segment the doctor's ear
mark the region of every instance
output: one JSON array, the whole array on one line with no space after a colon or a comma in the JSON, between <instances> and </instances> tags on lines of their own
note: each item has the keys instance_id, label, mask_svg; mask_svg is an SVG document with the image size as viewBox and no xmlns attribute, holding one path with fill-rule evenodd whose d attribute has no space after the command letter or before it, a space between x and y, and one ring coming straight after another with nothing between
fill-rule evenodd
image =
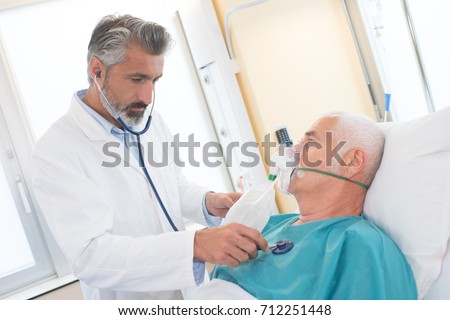
<instances>
[{"instance_id":1,"label":"doctor's ear","mask_svg":"<svg viewBox=\"0 0 450 320\"><path fill-rule=\"evenodd\" d=\"M101 79L104 74L103 75L104 66L102 62L97 57L93 56L92 56L89 61L88 68L89 70L89 74L92 79L92 80Z\"/></svg>"}]
</instances>

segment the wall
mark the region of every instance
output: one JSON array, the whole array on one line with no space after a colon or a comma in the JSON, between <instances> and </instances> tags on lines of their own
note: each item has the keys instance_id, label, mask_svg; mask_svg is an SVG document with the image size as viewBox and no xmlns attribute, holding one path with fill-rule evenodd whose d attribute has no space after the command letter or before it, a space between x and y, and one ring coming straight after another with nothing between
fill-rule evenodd
<instances>
[{"instance_id":1,"label":"wall","mask_svg":"<svg viewBox=\"0 0 450 320\"><path fill-rule=\"evenodd\" d=\"M303 134L322 113L335 110L355 112L367 115L375 119L375 114L364 76L342 5L340 0L273 0L258 6L235 12L230 19L231 38L240 72L237 76L257 140L262 141L265 134L273 132L275 127L281 124L287 125L293 140L299 140ZM223 27L226 11L235 6L251 2L242 0L213 0L218 17ZM295 201L290 197L278 194L277 201L281 212L291 212L296 209Z\"/></svg>"}]
</instances>

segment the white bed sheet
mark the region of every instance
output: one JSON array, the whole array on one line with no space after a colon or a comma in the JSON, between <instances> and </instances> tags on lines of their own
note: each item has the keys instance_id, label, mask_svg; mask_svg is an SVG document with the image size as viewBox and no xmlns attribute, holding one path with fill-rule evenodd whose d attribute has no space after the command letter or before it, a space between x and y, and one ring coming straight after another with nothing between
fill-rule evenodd
<instances>
[{"instance_id":1,"label":"white bed sheet","mask_svg":"<svg viewBox=\"0 0 450 320\"><path fill-rule=\"evenodd\" d=\"M446 254L443 261L440 275L431 287L423 299L428 300L450 300L450 243L449 243Z\"/></svg>"},{"instance_id":2,"label":"white bed sheet","mask_svg":"<svg viewBox=\"0 0 450 320\"><path fill-rule=\"evenodd\" d=\"M212 279L212 280L201 285L193 296L190 297L191 300L256 300L256 298L248 293L236 284L226 281L219 279Z\"/></svg>"}]
</instances>

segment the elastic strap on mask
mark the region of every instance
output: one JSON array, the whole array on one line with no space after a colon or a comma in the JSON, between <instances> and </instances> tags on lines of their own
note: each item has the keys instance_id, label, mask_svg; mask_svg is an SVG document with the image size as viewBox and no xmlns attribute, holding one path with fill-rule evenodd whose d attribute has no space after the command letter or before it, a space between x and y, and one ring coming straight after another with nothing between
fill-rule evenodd
<instances>
[{"instance_id":1,"label":"elastic strap on mask","mask_svg":"<svg viewBox=\"0 0 450 320\"><path fill-rule=\"evenodd\" d=\"M343 176L338 175L330 172L317 169L309 168L296 168L294 171L300 170L305 171L309 171L323 174L336 178L354 183L366 189L366 190L369 189L369 185L367 185L361 182L349 179Z\"/></svg>"}]
</instances>

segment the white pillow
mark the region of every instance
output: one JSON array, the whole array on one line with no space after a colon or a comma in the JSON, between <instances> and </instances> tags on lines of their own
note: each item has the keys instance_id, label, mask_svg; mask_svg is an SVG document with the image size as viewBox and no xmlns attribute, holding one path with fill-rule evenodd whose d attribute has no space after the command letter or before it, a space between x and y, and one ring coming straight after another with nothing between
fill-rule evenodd
<instances>
[{"instance_id":1,"label":"white pillow","mask_svg":"<svg viewBox=\"0 0 450 320\"><path fill-rule=\"evenodd\" d=\"M435 113L407 122L400 122L387 126L382 126L386 134L386 141L382 163L368 192L364 207L365 214L392 237L404 253L414 273L418 290L419 298L423 298L441 272L442 263L450 236L450 106Z\"/></svg>"}]
</instances>

